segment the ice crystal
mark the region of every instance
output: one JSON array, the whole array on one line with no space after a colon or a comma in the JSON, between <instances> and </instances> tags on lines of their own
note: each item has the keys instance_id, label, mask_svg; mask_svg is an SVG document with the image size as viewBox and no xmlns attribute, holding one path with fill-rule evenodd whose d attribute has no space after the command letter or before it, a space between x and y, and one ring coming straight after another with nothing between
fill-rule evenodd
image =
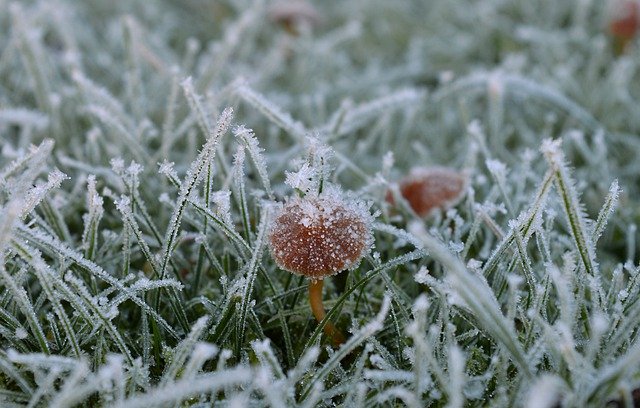
<instances>
[{"instance_id":1,"label":"ice crystal","mask_svg":"<svg viewBox=\"0 0 640 408\"><path fill-rule=\"evenodd\" d=\"M428 279L429 272L427 268L423 266L415 273L414 278L414 280L418 283L423 284L427 283Z\"/></svg>"},{"instance_id":2,"label":"ice crystal","mask_svg":"<svg viewBox=\"0 0 640 408\"><path fill-rule=\"evenodd\" d=\"M315 186L314 181L316 177L316 173L313 168L312 169L308 163L303 163L299 170L293 172L285 171L286 177L285 183L294 189L307 193L312 191Z\"/></svg>"}]
</instances>

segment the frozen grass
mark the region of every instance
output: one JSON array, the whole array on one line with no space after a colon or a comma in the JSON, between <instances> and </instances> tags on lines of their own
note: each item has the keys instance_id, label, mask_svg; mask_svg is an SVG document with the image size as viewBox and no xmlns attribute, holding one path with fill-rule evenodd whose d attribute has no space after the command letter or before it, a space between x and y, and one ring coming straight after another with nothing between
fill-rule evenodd
<instances>
[{"instance_id":1,"label":"frozen grass","mask_svg":"<svg viewBox=\"0 0 640 408\"><path fill-rule=\"evenodd\" d=\"M538 406L633 406L633 390L640 388L640 253L636 226L640 220L640 49L637 42L617 56L605 30L608 4L591 0L371 1L327 1L297 26L274 21L273 3L258 1L204 1L0 0L0 406L209 406L214 400L221 406ZM269 221L285 198L322 189L335 184L369 205L376 218L374 247L356 269L327 279L324 297L328 316L318 325L306 300L308 281L277 268L268 251ZM420 220L399 196L396 182L414 166L446 166L460 169L470 177L467 195L454 207ZM345 343L335 348L322 332L329 321L348 334ZM398 206L384 200L390 190Z\"/></svg>"}]
</instances>

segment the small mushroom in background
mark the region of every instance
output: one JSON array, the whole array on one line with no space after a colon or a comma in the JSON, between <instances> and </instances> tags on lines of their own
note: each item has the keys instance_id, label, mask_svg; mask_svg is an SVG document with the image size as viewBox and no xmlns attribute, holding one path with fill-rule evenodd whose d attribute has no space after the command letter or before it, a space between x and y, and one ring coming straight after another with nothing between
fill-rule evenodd
<instances>
[{"instance_id":1,"label":"small mushroom in background","mask_svg":"<svg viewBox=\"0 0 640 408\"><path fill-rule=\"evenodd\" d=\"M410 170L409 174L398 182L398 187L400 194L407 202L416 214L421 217L427 217L433 213L436 209L440 209L444 210L456 205L464 197L468 183L468 176L463 172L454 169L443 167L416 167ZM390 190L385 197L390 204L396 204L393 195Z\"/></svg>"},{"instance_id":2,"label":"small mushroom in background","mask_svg":"<svg viewBox=\"0 0 640 408\"><path fill-rule=\"evenodd\" d=\"M625 52L629 47L640 29L640 0L615 0L610 2L610 13L608 29L613 41L614 52L619 55Z\"/></svg>"},{"instance_id":3,"label":"small mushroom in background","mask_svg":"<svg viewBox=\"0 0 640 408\"><path fill-rule=\"evenodd\" d=\"M285 1L277 1L268 8L268 17L273 23L281 25L291 34L298 35L302 30L315 28L319 26L321 22L321 15L313 5L305 1L297 0Z\"/></svg>"},{"instance_id":4,"label":"small mushroom in background","mask_svg":"<svg viewBox=\"0 0 640 408\"><path fill-rule=\"evenodd\" d=\"M326 316L322 301L322 290L325 277L334 275L344 270L355 268L363 257L369 250L373 241L371 225L373 218L364 204L346 199L339 191L330 191L314 196L296 197L287 202L273 221L269 236L271 254L280 268L310 278L309 299L312 311L318 322L322 321ZM332 323L327 322L324 328L326 334L333 339L334 345L338 345L346 341L344 336Z\"/></svg>"}]
</instances>

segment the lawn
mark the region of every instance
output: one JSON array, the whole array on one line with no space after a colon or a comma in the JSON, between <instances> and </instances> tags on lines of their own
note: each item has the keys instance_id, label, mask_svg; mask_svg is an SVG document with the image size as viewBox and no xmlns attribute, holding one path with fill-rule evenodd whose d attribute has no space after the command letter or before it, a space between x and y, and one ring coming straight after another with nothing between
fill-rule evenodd
<instances>
[{"instance_id":1,"label":"lawn","mask_svg":"<svg viewBox=\"0 0 640 408\"><path fill-rule=\"evenodd\" d=\"M94 407L388 407L629 407L640 406L640 130L640 4L637 0L272 0L0 0L0 407Z\"/></svg>"}]
</instances>

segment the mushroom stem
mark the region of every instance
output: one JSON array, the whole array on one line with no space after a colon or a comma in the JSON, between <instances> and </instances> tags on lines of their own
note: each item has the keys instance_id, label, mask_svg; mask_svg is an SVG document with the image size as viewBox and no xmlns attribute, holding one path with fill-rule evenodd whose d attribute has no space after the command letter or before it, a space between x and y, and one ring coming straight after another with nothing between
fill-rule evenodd
<instances>
[{"instance_id":1,"label":"mushroom stem","mask_svg":"<svg viewBox=\"0 0 640 408\"><path fill-rule=\"evenodd\" d=\"M324 279L320 279L318 280L311 280L309 287L309 299L311 308L314 315L319 323L324 319L326 315L322 299L322 294ZM334 346L337 346L345 342L345 337L331 322L327 321L324 326L324 331L333 341Z\"/></svg>"}]
</instances>

